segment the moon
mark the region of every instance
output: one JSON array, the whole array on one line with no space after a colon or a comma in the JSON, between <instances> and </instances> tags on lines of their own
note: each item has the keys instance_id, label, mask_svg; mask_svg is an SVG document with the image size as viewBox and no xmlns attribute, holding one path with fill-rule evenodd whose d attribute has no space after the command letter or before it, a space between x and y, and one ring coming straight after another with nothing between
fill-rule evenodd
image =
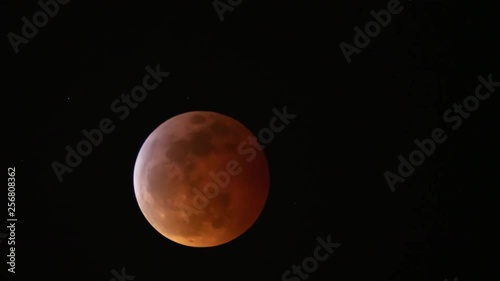
<instances>
[{"instance_id":1,"label":"moon","mask_svg":"<svg viewBox=\"0 0 500 281\"><path fill-rule=\"evenodd\" d=\"M264 208L269 193L270 181L268 162L261 146L252 132L239 122L232 118L218 113L206 111L192 111L175 116L161 124L147 138L140 149L135 163L133 179L135 196L141 211L151 226L165 237L179 244L194 247L211 247L224 244L239 237L255 223Z\"/></svg>"}]
</instances>

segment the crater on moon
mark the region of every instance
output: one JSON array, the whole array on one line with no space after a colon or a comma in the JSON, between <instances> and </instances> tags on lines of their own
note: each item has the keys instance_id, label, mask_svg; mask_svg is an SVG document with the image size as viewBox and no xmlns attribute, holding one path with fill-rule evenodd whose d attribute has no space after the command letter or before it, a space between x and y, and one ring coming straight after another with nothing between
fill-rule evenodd
<instances>
[{"instance_id":1,"label":"crater on moon","mask_svg":"<svg viewBox=\"0 0 500 281\"><path fill-rule=\"evenodd\" d=\"M186 113L173 117L162 124L150 134L140 149L134 168L134 188L139 207L148 221L159 233L173 241L184 245L196 247L209 247L226 243L238 237L254 224L264 207L269 191L269 177L268 164L263 151L251 146L248 140L255 137L247 128L234 119L214 112L195 111Z\"/></svg>"}]
</instances>

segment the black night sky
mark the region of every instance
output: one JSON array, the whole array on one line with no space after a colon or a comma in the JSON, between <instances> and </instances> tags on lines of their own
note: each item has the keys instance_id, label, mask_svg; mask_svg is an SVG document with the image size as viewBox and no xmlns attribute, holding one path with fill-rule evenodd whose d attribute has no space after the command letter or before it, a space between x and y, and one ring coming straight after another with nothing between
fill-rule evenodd
<instances>
[{"instance_id":1,"label":"black night sky","mask_svg":"<svg viewBox=\"0 0 500 281\"><path fill-rule=\"evenodd\" d=\"M33 281L38 280L121 280L113 275L125 268L129 281L192 280L249 281L290 280L388 281L499 280L497 252L492 250L498 243L498 194L499 86L477 78L499 81L500 44L493 6L485 3L439 0L401 1L399 9L367 44L351 54L349 64L340 47L342 41L356 49L354 27L362 29L374 19L370 11L380 11L395 1L281 1L219 0L218 9L225 9L222 22L212 1L59 1L58 11L24 41L11 44L13 34L23 37L23 16L32 22L34 14L42 9L38 1L1 1L4 64L3 102L6 116L3 136L7 155L6 169L15 166L15 218L15 274L8 271L9 230L2 226L0 244L3 280ZM159 125L177 114L198 110L218 112L238 120L255 134L269 125L274 109L284 109L298 116L265 147L271 178L269 197L260 218L246 233L229 243L213 248L191 248L169 241L149 225L136 203L133 184L133 169L137 154L146 137ZM96 129L103 118L109 118L115 128L70 172L63 174L61 183L51 165L54 161L65 163L66 146L74 147L85 138L81 131ZM407 159L418 147L413 141L432 138L435 128L442 128L445 138L403 182L397 182L393 193L385 177L386 170L398 176L399 155ZM149 66L170 74L122 119L110 106L142 82ZM313 255L319 238L341 244L311 272L283 274ZM466 100L479 103L473 110L455 111ZM5 186L4 202L9 202Z\"/></svg>"}]
</instances>

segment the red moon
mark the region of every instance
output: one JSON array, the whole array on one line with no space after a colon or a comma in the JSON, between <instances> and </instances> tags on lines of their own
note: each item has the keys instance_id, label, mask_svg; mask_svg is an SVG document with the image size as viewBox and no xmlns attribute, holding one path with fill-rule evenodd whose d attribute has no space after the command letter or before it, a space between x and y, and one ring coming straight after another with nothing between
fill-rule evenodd
<instances>
[{"instance_id":1,"label":"red moon","mask_svg":"<svg viewBox=\"0 0 500 281\"><path fill-rule=\"evenodd\" d=\"M213 247L229 242L240 236L252 226L260 215L265 205L268 196L270 184L268 163L262 148L251 131L233 118L213 112L201 111L194 111L178 115L166 121L154 130L145 141L138 154L135 165L133 178L135 195L139 206L146 219L160 234L177 243L193 247Z\"/></svg>"}]
</instances>

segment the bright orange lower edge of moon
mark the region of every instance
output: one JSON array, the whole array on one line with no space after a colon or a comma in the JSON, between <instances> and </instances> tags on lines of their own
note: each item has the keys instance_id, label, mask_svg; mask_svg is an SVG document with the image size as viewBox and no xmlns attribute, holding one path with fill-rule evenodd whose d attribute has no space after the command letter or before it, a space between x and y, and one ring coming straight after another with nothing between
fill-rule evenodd
<instances>
[{"instance_id":1,"label":"bright orange lower edge of moon","mask_svg":"<svg viewBox=\"0 0 500 281\"><path fill-rule=\"evenodd\" d=\"M192 111L175 116L163 123L150 134L142 146L136 160L133 177L135 195L140 209L152 227L167 238L179 244L194 247L211 247L221 245L236 239L249 229L259 217L266 203L270 186L269 170L266 157L251 131L233 118L213 112L203 111ZM193 203L198 190L208 201L200 199ZM229 174L229 180L225 180L224 173Z\"/></svg>"}]
</instances>

